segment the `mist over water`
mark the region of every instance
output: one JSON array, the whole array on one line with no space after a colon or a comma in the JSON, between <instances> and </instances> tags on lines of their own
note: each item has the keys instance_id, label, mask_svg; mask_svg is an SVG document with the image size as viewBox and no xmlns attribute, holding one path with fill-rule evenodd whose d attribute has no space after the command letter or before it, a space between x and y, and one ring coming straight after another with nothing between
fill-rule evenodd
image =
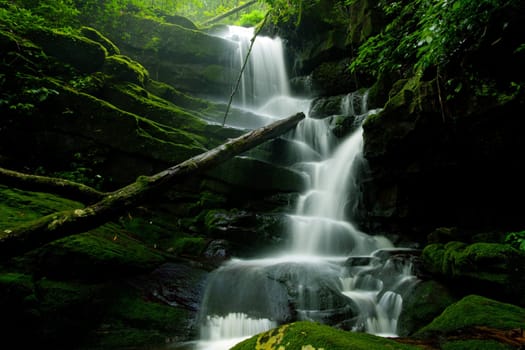
<instances>
[{"instance_id":1,"label":"mist over water","mask_svg":"<svg viewBox=\"0 0 525 350\"><path fill-rule=\"evenodd\" d=\"M367 115L377 112L368 110L366 94L351 93L341 98L340 115L355 118L355 131L342 140L336 138L330 128L330 118L318 119L308 118L311 99L291 96L281 39L258 36L255 41L235 100L236 104L270 120L284 118L301 111L308 116L294 130L283 136L290 141L290 150L299 161L292 167L306 175L308 185L298 199L294 213L288 213L288 241L275 254L252 260L232 259L211 273L201 305L199 320L201 327L200 340L196 342L195 349L227 349L244 339L282 324L296 320L308 320L321 322L347 329L386 336L396 336L397 321L402 309L402 292L411 286L416 279L413 275L410 262L390 258L390 253L398 249L385 237L371 236L359 230L351 221L351 215L358 202L357 179L359 166L363 164L363 139L361 123ZM232 65L239 73L253 37L253 29L230 27L223 37L238 43L238 51L232 54Z\"/></svg>"}]
</instances>

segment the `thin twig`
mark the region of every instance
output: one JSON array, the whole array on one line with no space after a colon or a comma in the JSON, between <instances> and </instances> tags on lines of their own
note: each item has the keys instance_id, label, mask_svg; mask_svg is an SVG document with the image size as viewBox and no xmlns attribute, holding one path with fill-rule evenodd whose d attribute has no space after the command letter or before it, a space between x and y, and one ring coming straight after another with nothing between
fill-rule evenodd
<instances>
[{"instance_id":1,"label":"thin twig","mask_svg":"<svg viewBox=\"0 0 525 350\"><path fill-rule=\"evenodd\" d=\"M439 66L437 69L436 76L436 80L438 92L438 97L441 109L442 119L445 124L445 116L444 105L443 103L439 77L440 77L439 72Z\"/></svg>"}]
</instances>

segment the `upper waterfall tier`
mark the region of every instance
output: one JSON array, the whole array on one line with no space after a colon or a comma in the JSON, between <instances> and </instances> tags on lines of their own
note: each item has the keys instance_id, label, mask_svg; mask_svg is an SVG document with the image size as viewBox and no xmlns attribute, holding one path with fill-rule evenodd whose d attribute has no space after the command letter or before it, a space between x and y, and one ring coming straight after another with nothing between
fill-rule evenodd
<instances>
[{"instance_id":1,"label":"upper waterfall tier","mask_svg":"<svg viewBox=\"0 0 525 350\"><path fill-rule=\"evenodd\" d=\"M232 71L240 74L247 56L248 59L240 80L239 89L235 101L242 106L256 108L261 106L274 97L281 96L290 96L290 91L287 71L285 65L283 45L280 38L271 38L262 36L258 36L254 39L254 28L248 28L233 26L228 26L226 32L221 35L224 38L236 42L238 46L231 59ZM240 77L238 75L231 78L234 82ZM252 41L253 39L253 45L250 52Z\"/></svg>"}]
</instances>

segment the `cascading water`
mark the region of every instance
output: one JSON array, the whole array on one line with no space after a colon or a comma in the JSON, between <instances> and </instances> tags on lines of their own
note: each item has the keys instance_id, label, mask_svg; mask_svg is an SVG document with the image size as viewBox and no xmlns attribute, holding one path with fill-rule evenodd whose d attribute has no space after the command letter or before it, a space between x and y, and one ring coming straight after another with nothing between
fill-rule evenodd
<instances>
[{"instance_id":1,"label":"cascading water","mask_svg":"<svg viewBox=\"0 0 525 350\"><path fill-rule=\"evenodd\" d=\"M402 307L402 294L415 280L409 263L395 258L394 252L402 251L385 238L370 236L360 231L352 224L348 215L356 205L356 168L362 161L362 120L373 111L367 111L366 94L351 93L341 99L341 114L347 117L355 117L356 130L340 143L330 129L329 118L319 119L307 118L287 135L292 149L302 161L292 166L297 170L303 172L308 179L308 186L298 200L295 212L289 214L290 240L283 250L265 258L248 260L232 259L211 273L200 309L201 338L196 349L227 349L243 339L281 324L298 320L312 320L338 326L342 328L382 335L395 335L398 317ZM255 41L240 87L238 103L258 114L274 119L283 118L301 111L307 114L311 100L290 97L281 40L258 36ZM240 70L254 32L245 28L230 27L225 37L240 43L234 61Z\"/></svg>"}]
</instances>

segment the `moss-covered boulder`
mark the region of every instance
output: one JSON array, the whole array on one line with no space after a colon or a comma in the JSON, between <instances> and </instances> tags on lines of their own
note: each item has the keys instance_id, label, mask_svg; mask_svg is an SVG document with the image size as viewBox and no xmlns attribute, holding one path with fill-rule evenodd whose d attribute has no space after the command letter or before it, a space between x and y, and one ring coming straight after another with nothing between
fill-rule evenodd
<instances>
[{"instance_id":1,"label":"moss-covered boulder","mask_svg":"<svg viewBox=\"0 0 525 350\"><path fill-rule=\"evenodd\" d=\"M303 321L284 325L266 332L257 335L234 346L231 350L254 350L258 349L279 350L344 350L350 349L354 350L397 349L401 350L418 349L418 347L398 343L390 339L380 337L368 334L342 331L328 326L306 321Z\"/></svg>"},{"instance_id":2,"label":"moss-covered boulder","mask_svg":"<svg viewBox=\"0 0 525 350\"><path fill-rule=\"evenodd\" d=\"M429 323L443 312L450 305L457 301L457 297L454 296L449 287L437 281L431 280L421 280L403 298L403 308L398 320L398 328L397 332L399 336L408 336L415 332Z\"/></svg>"},{"instance_id":3,"label":"moss-covered boulder","mask_svg":"<svg viewBox=\"0 0 525 350\"><path fill-rule=\"evenodd\" d=\"M83 349L162 345L172 341L185 341L194 336L196 314L207 271L180 259L175 255L201 254L206 242L201 236L190 240L173 220L173 211L165 205L150 211L146 206L128 212L125 216L91 231L61 239L0 264L0 326L5 332L4 341L15 342L23 347L46 346ZM83 207L82 204L47 193L33 192L0 186L0 227L6 229L57 211Z\"/></svg>"},{"instance_id":4,"label":"moss-covered boulder","mask_svg":"<svg viewBox=\"0 0 525 350\"><path fill-rule=\"evenodd\" d=\"M44 83L55 93L36 107L39 113L18 115L8 128L2 130L2 146L4 157L8 157L16 164L17 159L25 159L26 163L41 164L46 162L48 168L53 169L54 165L75 163L74 155L97 154L94 170L103 173L106 178L111 177L117 185L134 181L137 176L154 172L187 159L206 150L200 142L201 137L120 109L104 100L62 85L58 81L49 80ZM23 136L29 133L33 136L29 139Z\"/></svg>"},{"instance_id":5,"label":"moss-covered boulder","mask_svg":"<svg viewBox=\"0 0 525 350\"><path fill-rule=\"evenodd\" d=\"M97 30L95 28L83 26L80 29L81 34L86 37L94 41L99 43L104 46L107 51L109 56L116 55L120 55L120 50L117 46L101 33Z\"/></svg>"},{"instance_id":6,"label":"moss-covered boulder","mask_svg":"<svg viewBox=\"0 0 525 350\"><path fill-rule=\"evenodd\" d=\"M182 91L200 94L208 94L212 93L222 97L228 97L225 93L231 91L231 77L236 75L229 70L229 55L235 44L216 36L212 36L198 30L186 28L180 25L157 21L153 19L126 14L121 16L115 26L108 26L105 30L112 41L116 43L123 53L142 63L150 72L153 78L167 83Z\"/></svg>"},{"instance_id":7,"label":"moss-covered boulder","mask_svg":"<svg viewBox=\"0 0 525 350\"><path fill-rule=\"evenodd\" d=\"M42 47L43 51L48 55L53 56L83 72L94 72L100 69L103 64L108 53L105 47L98 42L90 39L86 37L49 29L40 29L31 31L26 34L33 42Z\"/></svg>"},{"instance_id":8,"label":"moss-covered boulder","mask_svg":"<svg viewBox=\"0 0 525 350\"><path fill-rule=\"evenodd\" d=\"M133 60L126 56L118 55L112 55L106 59L102 68L102 72L110 76L114 79L121 81L130 82L142 86L144 86L149 78L149 72L139 63Z\"/></svg>"},{"instance_id":9,"label":"moss-covered boulder","mask_svg":"<svg viewBox=\"0 0 525 350\"><path fill-rule=\"evenodd\" d=\"M441 349L517 349L524 343L522 333L525 316L525 309L476 295L469 295L449 307L429 324L422 328L413 335L418 338L438 340Z\"/></svg>"},{"instance_id":10,"label":"moss-covered boulder","mask_svg":"<svg viewBox=\"0 0 525 350\"><path fill-rule=\"evenodd\" d=\"M23 347L51 346L58 348L92 349L97 348L121 348L143 346L162 345L177 339L188 339L191 330L190 317L191 311L184 308L171 306L158 300L147 299L139 290L125 283L117 282L95 284L82 282L47 279L36 279L30 275L15 273L0 273L0 305L3 311L0 321L4 334L4 341L15 342Z\"/></svg>"},{"instance_id":11,"label":"moss-covered boulder","mask_svg":"<svg viewBox=\"0 0 525 350\"><path fill-rule=\"evenodd\" d=\"M144 294L139 290L122 285L121 288L115 288L109 295L105 309L98 322L84 337L78 344L77 349L112 349L161 347L175 341L184 341L189 339L193 332L192 315L194 311L179 306L174 302L172 306L168 302L149 294Z\"/></svg>"},{"instance_id":12,"label":"moss-covered boulder","mask_svg":"<svg viewBox=\"0 0 525 350\"><path fill-rule=\"evenodd\" d=\"M425 247L422 253L422 258L425 268L437 277L453 282L457 289L488 296L501 298L525 305L524 297L522 291L525 286L525 253L505 244L489 243L481 243L467 244L460 242L454 241L446 244L432 244Z\"/></svg>"}]
</instances>

